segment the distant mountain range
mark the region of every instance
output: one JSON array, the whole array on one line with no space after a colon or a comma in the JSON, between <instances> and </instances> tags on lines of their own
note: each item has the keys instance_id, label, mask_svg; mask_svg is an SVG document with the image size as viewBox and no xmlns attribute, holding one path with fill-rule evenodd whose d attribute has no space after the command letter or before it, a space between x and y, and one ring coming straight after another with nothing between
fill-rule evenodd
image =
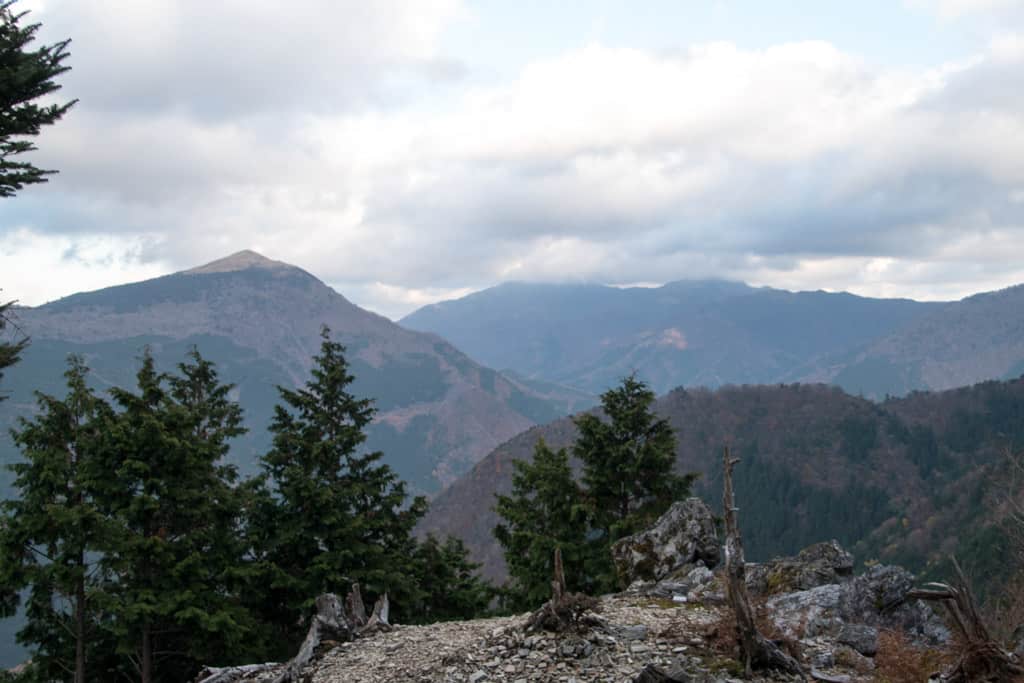
<instances>
[{"instance_id":1,"label":"distant mountain range","mask_svg":"<svg viewBox=\"0 0 1024 683\"><path fill-rule=\"evenodd\" d=\"M437 333L489 367L513 370L524 378L550 381L598 394L634 370L660 394L679 386L709 386L822 380L872 398L903 394L916 389L944 389L985 380L1015 377L1024 372L1024 286L947 303L925 303L902 299L871 299L845 293L791 292L724 281L679 281L655 288L618 288L596 285L510 283L419 309L400 321L405 327Z\"/></svg>"},{"instance_id":2,"label":"distant mountain range","mask_svg":"<svg viewBox=\"0 0 1024 683\"><path fill-rule=\"evenodd\" d=\"M880 404L825 385L730 386L718 389L675 390L658 399L654 409L669 420L677 435L676 471L701 473L695 491L714 507L721 508L721 450L728 445L741 462L736 471L736 492L747 558L756 561L794 552L813 542L833 538L854 549L858 558L900 563L917 571L933 571L953 552L985 581L995 581L1006 567L1002 537L992 525L1002 502L990 476L1004 461L1003 450L1024 444L1024 378L1007 382L994 381L944 392L920 392ZM555 448L571 445L577 434L569 417L531 429L500 446L434 500L420 530L463 537L488 576L499 581L506 577L504 560L491 532L498 520L493 510L495 495L510 492L514 460L529 460L539 437Z\"/></svg>"},{"instance_id":3,"label":"distant mountain range","mask_svg":"<svg viewBox=\"0 0 1024 683\"><path fill-rule=\"evenodd\" d=\"M536 382L535 389L482 366L436 335L411 331L355 305L310 274L298 268L245 251L198 268L142 282L73 295L45 305L16 311L18 325L33 339L21 362L6 371L2 388L11 397L0 405L0 464L16 458L6 432L16 418L32 412L34 389L63 395L62 374L68 353L84 355L98 387L133 386L140 353L148 345L163 370L172 370L193 345L216 364L224 380L238 385L234 395L244 408L250 433L233 446L231 458L249 473L270 442L265 430L278 396L275 385L293 387L307 380L312 356L319 351L319 330L325 323L347 348L357 395L375 399L378 415L369 432L369 447L383 450L387 461L419 492L433 493L456 478L497 445L534 424L549 421L574 409L583 395ZM5 469L0 476L0 495L9 476Z\"/></svg>"}]
</instances>

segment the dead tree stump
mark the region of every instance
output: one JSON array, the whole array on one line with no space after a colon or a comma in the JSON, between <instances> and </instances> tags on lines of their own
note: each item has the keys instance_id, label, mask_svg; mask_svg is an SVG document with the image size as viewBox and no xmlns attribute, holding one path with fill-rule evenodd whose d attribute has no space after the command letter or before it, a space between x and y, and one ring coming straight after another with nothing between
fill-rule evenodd
<instances>
[{"instance_id":1,"label":"dead tree stump","mask_svg":"<svg viewBox=\"0 0 1024 683\"><path fill-rule=\"evenodd\" d=\"M990 635L977 610L976 602L957 559L952 558L956 578L952 584L940 583L928 583L924 589L911 590L907 598L942 602L959 637L959 656L947 679L951 683L991 682L998 683L1021 680L1024 676L1024 668L1014 662L1009 655Z\"/></svg>"},{"instance_id":2,"label":"dead tree stump","mask_svg":"<svg viewBox=\"0 0 1024 683\"><path fill-rule=\"evenodd\" d=\"M732 480L732 469L739 460L730 458L729 449L725 447L723 457L723 473L724 483L723 504L726 532L725 548L724 546L727 599L735 615L737 632L737 640L748 677L754 669L773 669L796 675L805 675L798 662L787 654L778 646L760 633L756 626L754 611L746 588L745 559L737 518L738 509L735 505Z\"/></svg>"},{"instance_id":3,"label":"dead tree stump","mask_svg":"<svg viewBox=\"0 0 1024 683\"><path fill-rule=\"evenodd\" d=\"M554 555L554 564L551 599L529 617L525 627L526 632L541 630L561 632L576 628L583 628L599 624L599 620L590 613L597 610L598 602L595 598L579 593L571 593L567 591L560 549L556 549Z\"/></svg>"}]
</instances>

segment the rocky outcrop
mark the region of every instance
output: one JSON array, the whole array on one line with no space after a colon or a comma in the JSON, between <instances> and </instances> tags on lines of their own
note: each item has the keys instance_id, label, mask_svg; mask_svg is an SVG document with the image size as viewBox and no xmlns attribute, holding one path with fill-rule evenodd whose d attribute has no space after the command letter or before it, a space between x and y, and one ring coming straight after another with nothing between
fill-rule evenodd
<instances>
[{"instance_id":1,"label":"rocky outcrop","mask_svg":"<svg viewBox=\"0 0 1024 683\"><path fill-rule=\"evenodd\" d=\"M748 591L753 595L770 595L810 589L819 586L841 582L852 576L854 564L854 556L841 547L837 541L833 540L815 544L804 549L795 557L777 558L762 564L748 563L746 570Z\"/></svg>"},{"instance_id":2,"label":"rocky outcrop","mask_svg":"<svg viewBox=\"0 0 1024 683\"><path fill-rule=\"evenodd\" d=\"M913 588L913 576L902 568L890 566L875 566L862 575L841 583L828 584L801 591L774 596L765 603L765 611L779 631L794 639L829 637L848 644L862 654L870 656L877 647L877 630L881 628L903 632L913 643L929 646L942 645L950 639L949 631L935 612L921 601L908 599L907 595Z\"/></svg>"},{"instance_id":3,"label":"rocky outcrop","mask_svg":"<svg viewBox=\"0 0 1024 683\"><path fill-rule=\"evenodd\" d=\"M639 581L658 581L668 578L682 568L701 562L705 568L717 566L719 560L720 548L713 515L705 503L698 498L692 497L684 501L676 502L657 521L649 530L618 540L612 547L613 558L621 581L626 585Z\"/></svg>"}]
</instances>

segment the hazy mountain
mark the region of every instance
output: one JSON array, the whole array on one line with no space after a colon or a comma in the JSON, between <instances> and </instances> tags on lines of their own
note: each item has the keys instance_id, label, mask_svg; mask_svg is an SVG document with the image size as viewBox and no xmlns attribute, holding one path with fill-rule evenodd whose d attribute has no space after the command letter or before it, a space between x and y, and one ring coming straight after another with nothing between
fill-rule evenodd
<instances>
[{"instance_id":1,"label":"hazy mountain","mask_svg":"<svg viewBox=\"0 0 1024 683\"><path fill-rule=\"evenodd\" d=\"M906 398L876 403L825 385L748 386L673 391L657 400L656 411L670 420L678 439L676 470L701 473L696 491L717 508L721 499L721 452L727 443L742 460L736 471L736 486L745 546L752 561L794 552L811 543L831 538L856 549L858 557L900 562L917 570L926 569L954 551L984 576L996 578L1000 566L998 537L974 548L979 533L991 519L986 472L1002 460L1002 448L1024 442L1024 379L990 383L939 393L918 392ZM570 446L577 435L572 420L566 418L527 431L499 447L434 500L420 530L458 535L466 541L490 577L501 579L505 572L500 550L491 533L498 520L493 511L494 495L510 491L514 460L529 459L540 436L552 447Z\"/></svg>"},{"instance_id":2,"label":"hazy mountain","mask_svg":"<svg viewBox=\"0 0 1024 683\"><path fill-rule=\"evenodd\" d=\"M525 377L560 383L597 394L634 370L659 393L681 386L779 382L817 357L863 346L942 306L906 300L869 299L844 293L792 292L722 281L679 281L656 288L618 288L596 285L510 283L419 309L400 322L407 327L437 333L483 363L496 368L511 369Z\"/></svg>"},{"instance_id":3,"label":"hazy mountain","mask_svg":"<svg viewBox=\"0 0 1024 683\"><path fill-rule=\"evenodd\" d=\"M828 381L868 396L901 395L916 389L942 390L990 379L1013 379L1024 373L1024 284L994 292L980 294L941 306L858 349L817 359L811 368L802 368L793 376L807 381Z\"/></svg>"},{"instance_id":4,"label":"hazy mountain","mask_svg":"<svg viewBox=\"0 0 1024 683\"><path fill-rule=\"evenodd\" d=\"M224 379L237 384L235 395L245 409L251 433L234 446L231 456L247 471L269 442L265 429L277 399L276 385L292 386L307 380L311 356L319 350L321 324L326 324L347 347L357 395L375 398L379 414L370 432L369 447L384 450L388 462L419 491L432 492L454 479L501 442L532 425L570 412L579 397L549 389L544 396L479 364L435 335L411 331L353 304L306 271L245 251L198 268L138 283L73 295L39 307L17 311L18 325L33 339L21 362L6 372L3 388L11 397L0 405L0 422L8 428L16 415L27 415L33 408L32 390L63 394L62 375L68 353L84 355L99 386L133 386L137 360L145 345L151 347L161 369L171 370L193 345L218 365ZM8 440L0 453L3 463L14 457Z\"/></svg>"}]
</instances>

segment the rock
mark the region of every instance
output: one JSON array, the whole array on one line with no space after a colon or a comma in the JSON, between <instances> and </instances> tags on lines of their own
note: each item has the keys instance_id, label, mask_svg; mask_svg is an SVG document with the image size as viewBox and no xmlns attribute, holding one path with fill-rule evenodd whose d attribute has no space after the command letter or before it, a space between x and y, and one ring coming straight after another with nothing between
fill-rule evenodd
<instances>
[{"instance_id":1,"label":"rock","mask_svg":"<svg viewBox=\"0 0 1024 683\"><path fill-rule=\"evenodd\" d=\"M801 550L796 557L778 558L762 564L747 564L746 571L748 590L755 595L771 595L809 589L819 586L843 582L852 575L854 560L853 555L841 547L836 540L818 543Z\"/></svg>"},{"instance_id":2,"label":"rock","mask_svg":"<svg viewBox=\"0 0 1024 683\"><path fill-rule=\"evenodd\" d=\"M709 508L699 498L691 497L684 501L676 502L646 531L621 539L613 545L612 551L618 573L624 584L628 584L638 579L647 581L664 579L683 566L702 561L706 568L716 566L719 561L719 544L713 516Z\"/></svg>"},{"instance_id":3,"label":"rock","mask_svg":"<svg viewBox=\"0 0 1024 683\"><path fill-rule=\"evenodd\" d=\"M903 631L913 643L934 646L948 642L950 634L940 618L930 607L919 601L908 601L905 596L912 586L913 576L901 568L888 566L875 566L864 574L844 583L819 586L811 589L778 595L769 599L765 605L775 626L790 637L800 639L821 636L837 638L844 628L853 625L873 628L877 640L877 629L882 628ZM869 631L859 631L847 630L851 639L856 638L866 650Z\"/></svg>"},{"instance_id":4,"label":"rock","mask_svg":"<svg viewBox=\"0 0 1024 683\"><path fill-rule=\"evenodd\" d=\"M633 625L621 627L615 630L615 634L624 641L645 640L648 635L648 626L642 625Z\"/></svg>"},{"instance_id":5,"label":"rock","mask_svg":"<svg viewBox=\"0 0 1024 683\"><path fill-rule=\"evenodd\" d=\"M682 670L676 670L671 672L667 672L656 666L648 664L634 680L634 683L690 683L693 679Z\"/></svg>"},{"instance_id":6,"label":"rock","mask_svg":"<svg viewBox=\"0 0 1024 683\"><path fill-rule=\"evenodd\" d=\"M873 657L877 654L878 648L878 630L873 627L860 624L844 624L840 629L836 638L837 642L844 644L849 646L861 654L869 657Z\"/></svg>"},{"instance_id":7,"label":"rock","mask_svg":"<svg viewBox=\"0 0 1024 683\"><path fill-rule=\"evenodd\" d=\"M478 670L469 676L469 683L478 683L486 678L487 674L482 670Z\"/></svg>"},{"instance_id":8,"label":"rock","mask_svg":"<svg viewBox=\"0 0 1024 683\"><path fill-rule=\"evenodd\" d=\"M1024 660L1024 622L1014 630L1011 639L1011 650L1019 659Z\"/></svg>"},{"instance_id":9,"label":"rock","mask_svg":"<svg viewBox=\"0 0 1024 683\"><path fill-rule=\"evenodd\" d=\"M851 683L852 680L850 676L846 675L830 675L812 668L811 672L811 676L813 680L821 681L825 683Z\"/></svg>"}]
</instances>

